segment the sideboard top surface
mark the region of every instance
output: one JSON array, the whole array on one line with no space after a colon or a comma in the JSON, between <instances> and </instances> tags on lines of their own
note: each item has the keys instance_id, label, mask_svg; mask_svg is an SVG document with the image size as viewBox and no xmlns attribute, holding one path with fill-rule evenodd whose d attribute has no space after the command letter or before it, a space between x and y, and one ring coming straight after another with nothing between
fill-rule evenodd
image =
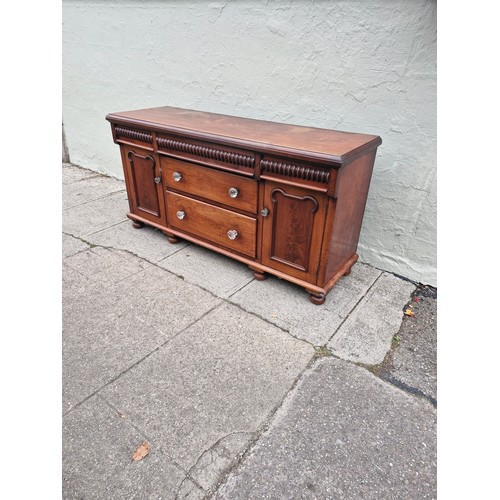
<instances>
[{"instance_id":1,"label":"sideboard top surface","mask_svg":"<svg viewBox=\"0 0 500 500\"><path fill-rule=\"evenodd\" d=\"M342 163L352 157L378 147L382 142L379 136L316 128L265 121L166 106L160 107L113 113L108 114L106 118L109 122L155 130L184 134L203 140L216 140L241 147L256 148L266 152L281 154L288 151L302 153L306 156Z\"/></svg>"}]
</instances>

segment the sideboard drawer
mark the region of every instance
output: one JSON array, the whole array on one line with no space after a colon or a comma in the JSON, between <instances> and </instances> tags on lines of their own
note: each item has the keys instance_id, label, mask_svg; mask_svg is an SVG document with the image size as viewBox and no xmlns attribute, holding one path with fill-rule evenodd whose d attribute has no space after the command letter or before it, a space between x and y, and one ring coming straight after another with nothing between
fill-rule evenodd
<instances>
[{"instance_id":1,"label":"sideboard drawer","mask_svg":"<svg viewBox=\"0 0 500 500\"><path fill-rule=\"evenodd\" d=\"M172 189L204 198L209 200L245 211L253 213L257 213L257 202L258 196L257 181L237 175L216 170L176 159L162 157L161 161L164 178L167 187Z\"/></svg>"},{"instance_id":2,"label":"sideboard drawer","mask_svg":"<svg viewBox=\"0 0 500 500\"><path fill-rule=\"evenodd\" d=\"M253 258L256 256L256 237L257 223L256 219L199 201L167 190L167 219L170 226L186 232Z\"/></svg>"}]
</instances>

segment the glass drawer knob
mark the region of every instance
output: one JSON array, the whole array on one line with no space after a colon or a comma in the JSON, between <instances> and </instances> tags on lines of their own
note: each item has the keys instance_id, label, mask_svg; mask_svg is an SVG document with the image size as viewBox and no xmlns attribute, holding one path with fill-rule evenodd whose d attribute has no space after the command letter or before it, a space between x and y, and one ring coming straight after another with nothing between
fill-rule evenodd
<instances>
[{"instance_id":1,"label":"glass drawer knob","mask_svg":"<svg viewBox=\"0 0 500 500\"><path fill-rule=\"evenodd\" d=\"M161 181L161 177L158 176L154 178L154 182L157 184L159 184Z\"/></svg>"},{"instance_id":2,"label":"glass drawer knob","mask_svg":"<svg viewBox=\"0 0 500 500\"><path fill-rule=\"evenodd\" d=\"M239 192L239 190L237 188L231 187L228 191L229 196L232 198L236 198L238 196Z\"/></svg>"},{"instance_id":3,"label":"glass drawer knob","mask_svg":"<svg viewBox=\"0 0 500 500\"><path fill-rule=\"evenodd\" d=\"M175 182L179 182L182 178L182 174L179 172L174 172L173 174L173 178Z\"/></svg>"},{"instance_id":4,"label":"glass drawer knob","mask_svg":"<svg viewBox=\"0 0 500 500\"><path fill-rule=\"evenodd\" d=\"M180 219L181 220L185 218L185 212L181 210L182 211L177 211L176 215L178 219Z\"/></svg>"},{"instance_id":5,"label":"glass drawer knob","mask_svg":"<svg viewBox=\"0 0 500 500\"><path fill-rule=\"evenodd\" d=\"M236 230L228 230L227 233L228 238L231 240L235 240L238 236L238 231Z\"/></svg>"}]
</instances>

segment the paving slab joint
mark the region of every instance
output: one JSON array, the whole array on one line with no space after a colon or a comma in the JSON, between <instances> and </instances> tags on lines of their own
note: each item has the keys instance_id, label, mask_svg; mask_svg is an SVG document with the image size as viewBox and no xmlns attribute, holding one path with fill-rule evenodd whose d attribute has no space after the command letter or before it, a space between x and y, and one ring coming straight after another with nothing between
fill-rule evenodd
<instances>
[{"instance_id":1,"label":"paving slab joint","mask_svg":"<svg viewBox=\"0 0 500 500\"><path fill-rule=\"evenodd\" d=\"M317 347L315 347L315 354L316 358L330 357L334 356L331 350L325 345Z\"/></svg>"},{"instance_id":2,"label":"paving slab joint","mask_svg":"<svg viewBox=\"0 0 500 500\"><path fill-rule=\"evenodd\" d=\"M380 279L383 274L382 271L381 273L365 291L360 297L359 299L353 307L348 312L343 320L338 326L330 337L325 344L325 347L332 340L336 333L340 330L343 325L347 320L351 314L366 296L375 285L379 279Z\"/></svg>"},{"instance_id":3,"label":"paving slab joint","mask_svg":"<svg viewBox=\"0 0 500 500\"><path fill-rule=\"evenodd\" d=\"M189 479L199 486L204 491L206 490L198 484L199 483L193 478L192 474L196 469L199 463L206 454L211 453L211 461L205 465L204 469L210 465L214 461L213 456L216 447L229 437L240 434L251 434L250 432L244 431L234 431L223 436L217 440L209 447L201 452L201 453L186 473L186 475L179 485L175 493L174 498L177 499L179 494L182 490L182 487L185 481ZM231 467L230 463L227 469Z\"/></svg>"},{"instance_id":4,"label":"paving slab joint","mask_svg":"<svg viewBox=\"0 0 500 500\"><path fill-rule=\"evenodd\" d=\"M92 397L107 387L115 382L123 375L147 359L153 354L163 348L196 323L210 313L223 304L223 302L221 301L190 323L185 327L162 344L158 346L114 377L85 398L77 403L69 410L63 414L63 417L71 413Z\"/></svg>"},{"instance_id":5,"label":"paving slab joint","mask_svg":"<svg viewBox=\"0 0 500 500\"><path fill-rule=\"evenodd\" d=\"M79 204L70 206L62 209L62 212L64 212L87 205L91 203L95 203L96 201L103 200L107 198L110 198L120 193L122 193L126 192L126 189L120 189L104 195L100 197L89 200ZM92 177L88 177L90 178L94 178L93 175ZM84 180L88 180L86 179L81 179Z\"/></svg>"},{"instance_id":6,"label":"paving slab joint","mask_svg":"<svg viewBox=\"0 0 500 500\"><path fill-rule=\"evenodd\" d=\"M382 371L387 359L392 353L392 349L391 349L382 363L375 365L367 365L362 363L349 361L350 360L342 360L351 363L370 372L381 381L389 384L410 395L415 396L428 402L435 408L437 408L437 400L421 391L420 389L413 387L400 381L388 374L383 374Z\"/></svg>"},{"instance_id":7,"label":"paving slab joint","mask_svg":"<svg viewBox=\"0 0 500 500\"><path fill-rule=\"evenodd\" d=\"M232 302L230 299L233 294L228 298L221 298L227 303L238 308L247 314L249 314L258 318L270 325L280 330L296 340L307 344L311 346L316 350L326 346L316 346L311 342L307 340L294 335L288 330L272 322L265 317L253 311L249 311L242 306L238 303ZM243 288L247 285L245 285L241 288Z\"/></svg>"},{"instance_id":8,"label":"paving slab joint","mask_svg":"<svg viewBox=\"0 0 500 500\"><path fill-rule=\"evenodd\" d=\"M72 237L84 243L90 247L91 248L98 247L101 245L97 245L86 240L82 237L63 231L62 230L62 234ZM86 247L85 249L83 249L76 253L78 253L88 250ZM101 248L105 248L107 247L103 247Z\"/></svg>"},{"instance_id":9,"label":"paving slab joint","mask_svg":"<svg viewBox=\"0 0 500 500\"><path fill-rule=\"evenodd\" d=\"M119 178L118 176L108 173L104 173L97 170L93 170L82 166L77 164L70 161L71 162L62 162L63 167L75 167L79 169L84 170L88 172L94 172L92 173L96 174L91 177L98 176L118 180L124 183L125 182L123 178Z\"/></svg>"},{"instance_id":10,"label":"paving slab joint","mask_svg":"<svg viewBox=\"0 0 500 500\"><path fill-rule=\"evenodd\" d=\"M67 232L63 232L63 234L67 235L79 240L88 245L92 248L101 248L106 250L110 250L121 251L126 253L146 262L151 265L156 267L161 270L177 277L184 280L184 276L176 274L158 265L158 263L148 260L148 259L133 252L128 249L115 247L92 243L84 238L77 236ZM180 249L175 252L170 255L173 255L183 249ZM89 249L84 249L76 253L78 253ZM214 294L206 290L205 290L212 295L215 296ZM192 285L197 287L203 289L203 288L196 285ZM115 225L124 223L122 221ZM100 231L95 232L90 235L95 234Z\"/></svg>"},{"instance_id":11,"label":"paving slab joint","mask_svg":"<svg viewBox=\"0 0 500 500\"><path fill-rule=\"evenodd\" d=\"M210 500L216 493L226 482L232 473L243 464L245 460L257 444L260 439L268 430L272 424L278 412L294 391L305 374L312 370L316 363L326 356L317 356L315 353L304 368L295 379L280 401L279 401L254 433L253 436L246 445L245 449L240 452L235 460L223 471L219 480L216 485L209 489L203 500Z\"/></svg>"},{"instance_id":12,"label":"paving slab joint","mask_svg":"<svg viewBox=\"0 0 500 500\"><path fill-rule=\"evenodd\" d=\"M154 440L149 437L144 430L140 428L131 421L133 420L127 419L126 415L121 413L118 409L103 396L100 394L95 394L96 397L103 401L106 405L129 425L148 442L153 449L157 447L154 443ZM182 490L182 486L187 478L191 481L199 488L203 491L205 491L204 489L194 478L190 477L189 471L186 471L184 467L175 460L161 445L156 448L162 451L160 452L167 457L167 459L185 473L185 477L179 485L178 492Z\"/></svg>"},{"instance_id":13,"label":"paving slab joint","mask_svg":"<svg viewBox=\"0 0 500 500\"><path fill-rule=\"evenodd\" d=\"M403 382L388 374L383 374L385 375L380 376L380 379L387 382L396 387L408 393L416 396L426 400L430 402L434 408L437 408L437 400L420 389L411 386Z\"/></svg>"}]
</instances>

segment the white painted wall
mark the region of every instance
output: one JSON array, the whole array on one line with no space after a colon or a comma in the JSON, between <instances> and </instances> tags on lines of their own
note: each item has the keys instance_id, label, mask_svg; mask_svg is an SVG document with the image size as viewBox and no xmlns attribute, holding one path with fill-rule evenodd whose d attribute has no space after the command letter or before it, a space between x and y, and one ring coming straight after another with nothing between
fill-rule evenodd
<instances>
[{"instance_id":1,"label":"white painted wall","mask_svg":"<svg viewBox=\"0 0 500 500\"><path fill-rule=\"evenodd\" d=\"M245 0L236 2L180 1L63 1L63 119L70 157L73 163L123 178L118 148L112 141L109 125L104 118L108 112L168 105L274 121L380 135L384 139L376 160L359 246L360 259L375 266L427 284L436 285L436 5L434 1L290 1L282 2Z\"/></svg>"}]
</instances>

